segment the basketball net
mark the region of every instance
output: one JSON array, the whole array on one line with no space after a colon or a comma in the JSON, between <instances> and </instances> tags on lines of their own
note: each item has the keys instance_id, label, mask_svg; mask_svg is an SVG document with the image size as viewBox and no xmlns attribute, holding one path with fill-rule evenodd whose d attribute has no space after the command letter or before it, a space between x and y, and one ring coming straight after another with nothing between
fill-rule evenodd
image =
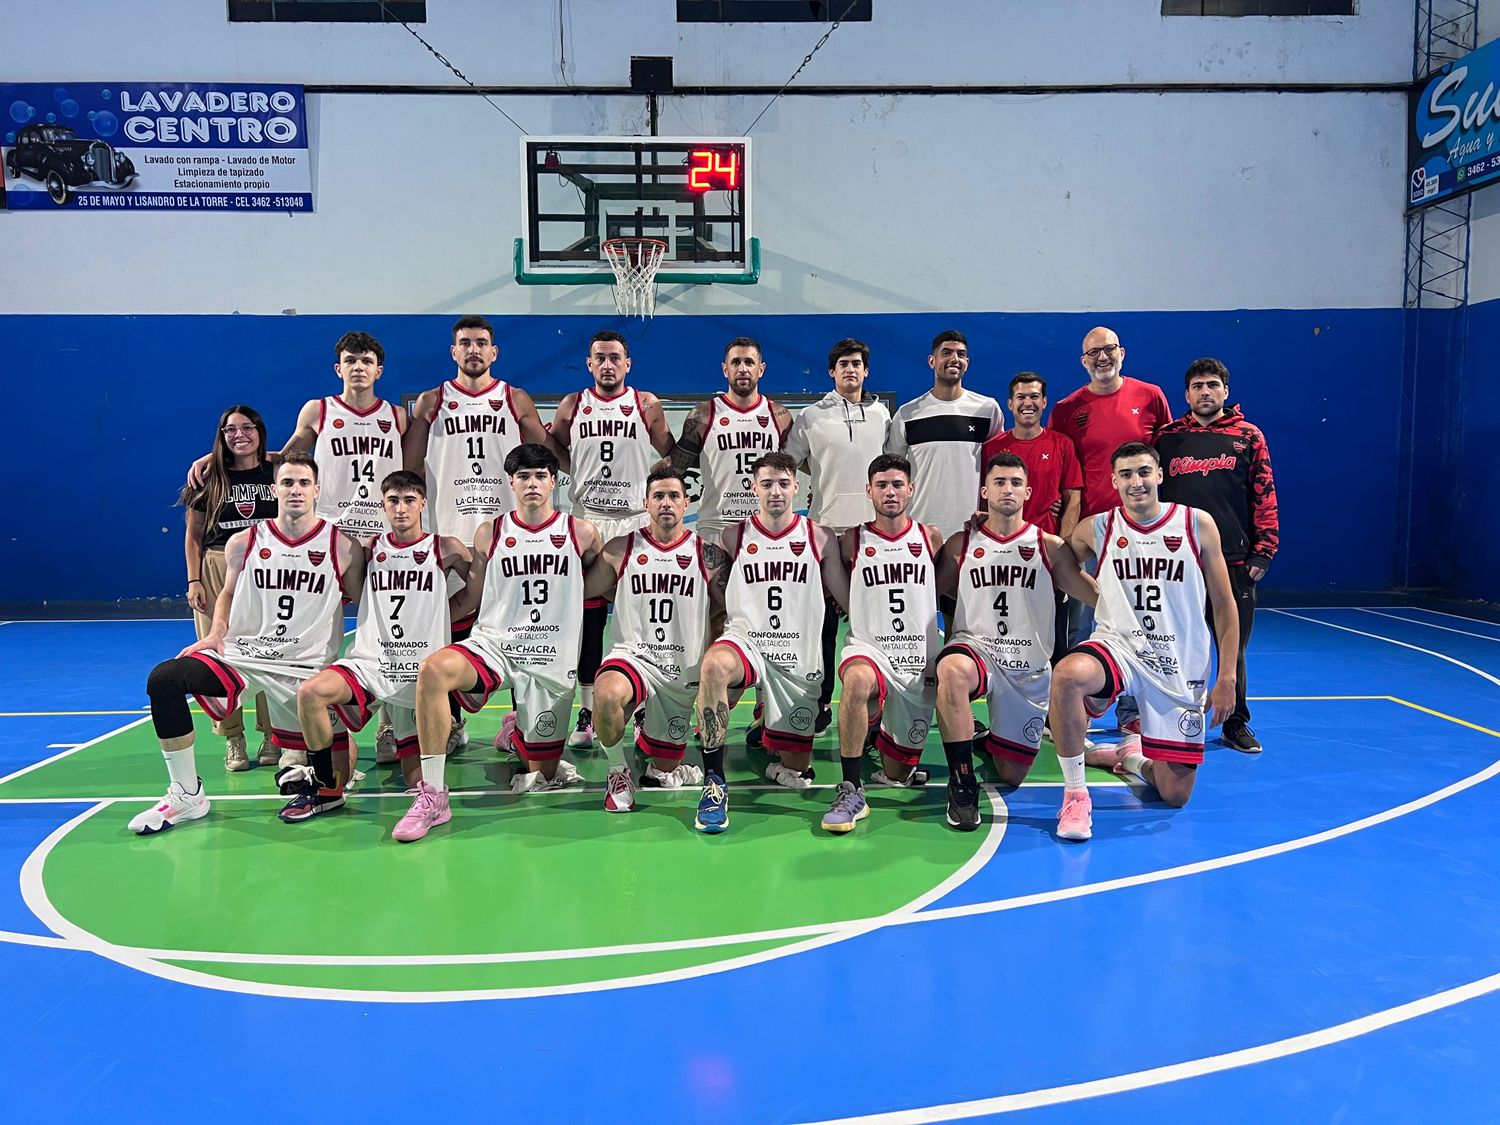
<instances>
[{"instance_id":1,"label":"basketball net","mask_svg":"<svg viewBox=\"0 0 1500 1125\"><path fill-rule=\"evenodd\" d=\"M668 248L667 243L658 239L630 236L611 239L604 242L602 248L615 276L614 296L617 312L623 316L635 315L643 319L653 317L656 300L656 276Z\"/></svg>"}]
</instances>

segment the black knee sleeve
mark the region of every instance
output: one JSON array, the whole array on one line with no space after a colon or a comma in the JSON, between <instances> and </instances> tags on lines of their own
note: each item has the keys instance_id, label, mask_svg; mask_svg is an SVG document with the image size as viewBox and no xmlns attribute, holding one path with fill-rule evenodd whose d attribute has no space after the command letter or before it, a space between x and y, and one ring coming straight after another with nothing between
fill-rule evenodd
<instances>
[{"instance_id":1,"label":"black knee sleeve","mask_svg":"<svg viewBox=\"0 0 1500 1125\"><path fill-rule=\"evenodd\" d=\"M176 658L159 663L148 676L147 687L154 730L158 738L164 740L190 735L193 730L192 718L186 698L188 694L214 695L222 693L222 686L207 665L193 658Z\"/></svg>"},{"instance_id":2,"label":"black knee sleeve","mask_svg":"<svg viewBox=\"0 0 1500 1125\"><path fill-rule=\"evenodd\" d=\"M583 628L578 669L578 681L583 684L593 684L603 657L603 641L610 608L606 603L596 607L586 607L583 612Z\"/></svg>"}]
</instances>

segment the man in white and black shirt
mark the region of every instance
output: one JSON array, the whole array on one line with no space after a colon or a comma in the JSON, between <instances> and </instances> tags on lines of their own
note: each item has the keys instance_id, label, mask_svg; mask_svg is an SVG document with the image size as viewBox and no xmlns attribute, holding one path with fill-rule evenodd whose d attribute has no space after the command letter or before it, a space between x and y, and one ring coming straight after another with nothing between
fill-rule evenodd
<instances>
[{"instance_id":1,"label":"man in white and black shirt","mask_svg":"<svg viewBox=\"0 0 1500 1125\"><path fill-rule=\"evenodd\" d=\"M871 514L866 488L868 464L884 450L892 417L884 403L864 389L869 372L869 349L863 342L848 337L835 344L828 355L828 370L835 389L800 412L783 442L783 450L808 469L811 479L810 519L838 534L865 522ZM824 669L837 668L834 660L840 616L829 598L821 637ZM836 676L825 673L815 729L820 734L831 721L830 700Z\"/></svg>"},{"instance_id":2,"label":"man in white and black shirt","mask_svg":"<svg viewBox=\"0 0 1500 1125\"><path fill-rule=\"evenodd\" d=\"M967 340L961 332L947 329L934 339L928 361L934 373L934 388L900 407L892 420L885 451L908 458L911 464L915 494L909 514L914 521L937 527L946 538L960 530L973 513L980 477L980 455L984 442L1004 429L1002 409L996 399L963 389L963 379L969 363Z\"/></svg>"}]
</instances>

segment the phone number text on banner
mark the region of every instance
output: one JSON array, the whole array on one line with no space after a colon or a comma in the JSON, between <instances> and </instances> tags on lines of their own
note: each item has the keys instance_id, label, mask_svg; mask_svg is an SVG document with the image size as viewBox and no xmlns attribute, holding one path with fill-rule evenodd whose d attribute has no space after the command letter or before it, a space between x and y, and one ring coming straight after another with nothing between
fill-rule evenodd
<instances>
[{"instance_id":1,"label":"phone number text on banner","mask_svg":"<svg viewBox=\"0 0 1500 1125\"><path fill-rule=\"evenodd\" d=\"M55 84L0 84L0 137L6 176L0 192L0 205L17 210L71 207L83 210L312 211L313 203L303 87L290 85L193 83Z\"/></svg>"}]
</instances>

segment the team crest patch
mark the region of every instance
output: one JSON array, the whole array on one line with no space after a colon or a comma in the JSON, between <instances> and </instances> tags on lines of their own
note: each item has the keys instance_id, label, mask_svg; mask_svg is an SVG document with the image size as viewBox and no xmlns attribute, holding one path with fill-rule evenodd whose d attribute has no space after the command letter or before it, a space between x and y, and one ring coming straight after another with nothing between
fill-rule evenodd
<instances>
[{"instance_id":1,"label":"team crest patch","mask_svg":"<svg viewBox=\"0 0 1500 1125\"><path fill-rule=\"evenodd\" d=\"M684 569L688 569L692 561L692 555L676 555L675 558L680 568Z\"/></svg>"},{"instance_id":2,"label":"team crest patch","mask_svg":"<svg viewBox=\"0 0 1500 1125\"><path fill-rule=\"evenodd\" d=\"M506 547L512 549L517 545L517 541L515 537L507 537L505 541Z\"/></svg>"},{"instance_id":3,"label":"team crest patch","mask_svg":"<svg viewBox=\"0 0 1500 1125\"><path fill-rule=\"evenodd\" d=\"M867 557L874 557L877 552L875 547L871 546L866 546L865 553Z\"/></svg>"},{"instance_id":4,"label":"team crest patch","mask_svg":"<svg viewBox=\"0 0 1500 1125\"><path fill-rule=\"evenodd\" d=\"M488 399L487 401L493 410L499 412L504 406L504 399Z\"/></svg>"},{"instance_id":5,"label":"team crest patch","mask_svg":"<svg viewBox=\"0 0 1500 1125\"><path fill-rule=\"evenodd\" d=\"M622 405L620 408L621 413L626 417L630 417L633 414L634 406Z\"/></svg>"},{"instance_id":6,"label":"team crest patch","mask_svg":"<svg viewBox=\"0 0 1500 1125\"><path fill-rule=\"evenodd\" d=\"M1176 552L1180 547L1182 543L1182 536L1163 536L1162 541L1169 551Z\"/></svg>"},{"instance_id":7,"label":"team crest patch","mask_svg":"<svg viewBox=\"0 0 1500 1125\"><path fill-rule=\"evenodd\" d=\"M643 553L637 556L637 561L639 565L646 565L650 559Z\"/></svg>"},{"instance_id":8,"label":"team crest patch","mask_svg":"<svg viewBox=\"0 0 1500 1125\"><path fill-rule=\"evenodd\" d=\"M806 542L800 541L789 543L789 545L795 557L796 556L800 556L806 548Z\"/></svg>"},{"instance_id":9,"label":"team crest patch","mask_svg":"<svg viewBox=\"0 0 1500 1125\"><path fill-rule=\"evenodd\" d=\"M458 406L457 402L449 401L447 405L450 410L457 410Z\"/></svg>"},{"instance_id":10,"label":"team crest patch","mask_svg":"<svg viewBox=\"0 0 1500 1125\"><path fill-rule=\"evenodd\" d=\"M1239 440L1232 441L1232 444L1234 449L1238 452L1244 452L1247 447L1247 443Z\"/></svg>"},{"instance_id":11,"label":"team crest patch","mask_svg":"<svg viewBox=\"0 0 1500 1125\"><path fill-rule=\"evenodd\" d=\"M1089 419L1089 413L1087 409L1078 411L1073 417L1072 421L1080 430L1086 429Z\"/></svg>"},{"instance_id":12,"label":"team crest patch","mask_svg":"<svg viewBox=\"0 0 1500 1125\"><path fill-rule=\"evenodd\" d=\"M757 553L759 547L754 542L746 546L745 550L747 554L753 555Z\"/></svg>"},{"instance_id":13,"label":"team crest patch","mask_svg":"<svg viewBox=\"0 0 1500 1125\"><path fill-rule=\"evenodd\" d=\"M376 557L376 562L382 562L386 561L387 557L387 553L383 552L378 553Z\"/></svg>"},{"instance_id":14,"label":"team crest patch","mask_svg":"<svg viewBox=\"0 0 1500 1125\"><path fill-rule=\"evenodd\" d=\"M253 501L241 501L236 503L236 510L242 517L249 518L254 514L255 509L255 505Z\"/></svg>"},{"instance_id":15,"label":"team crest patch","mask_svg":"<svg viewBox=\"0 0 1500 1125\"><path fill-rule=\"evenodd\" d=\"M268 548L262 548L259 553L261 560L267 560L271 558L272 554L271 550Z\"/></svg>"},{"instance_id":16,"label":"team crest patch","mask_svg":"<svg viewBox=\"0 0 1500 1125\"><path fill-rule=\"evenodd\" d=\"M327 557L327 552L323 551L308 551L308 560L312 566L320 566Z\"/></svg>"},{"instance_id":17,"label":"team crest patch","mask_svg":"<svg viewBox=\"0 0 1500 1125\"><path fill-rule=\"evenodd\" d=\"M559 549L563 547L567 541L567 536L563 534L554 534L549 537L551 542L554 547Z\"/></svg>"},{"instance_id":18,"label":"team crest patch","mask_svg":"<svg viewBox=\"0 0 1500 1125\"><path fill-rule=\"evenodd\" d=\"M1116 542L1117 547L1121 549L1127 548L1129 546L1129 542L1127 538L1121 535Z\"/></svg>"},{"instance_id":19,"label":"team crest patch","mask_svg":"<svg viewBox=\"0 0 1500 1125\"><path fill-rule=\"evenodd\" d=\"M585 405L582 410L582 413L586 415L592 413L592 405Z\"/></svg>"},{"instance_id":20,"label":"team crest patch","mask_svg":"<svg viewBox=\"0 0 1500 1125\"><path fill-rule=\"evenodd\" d=\"M430 551L422 551L418 552L413 552L413 558L416 564L421 565L425 564L430 554Z\"/></svg>"},{"instance_id":21,"label":"team crest patch","mask_svg":"<svg viewBox=\"0 0 1500 1125\"><path fill-rule=\"evenodd\" d=\"M763 428L768 428L770 420L769 417L763 415L757 417L758 424Z\"/></svg>"},{"instance_id":22,"label":"team crest patch","mask_svg":"<svg viewBox=\"0 0 1500 1125\"><path fill-rule=\"evenodd\" d=\"M907 547L911 554L915 557L921 558L923 549L922 544L914 542L908 542Z\"/></svg>"},{"instance_id":23,"label":"team crest patch","mask_svg":"<svg viewBox=\"0 0 1500 1125\"><path fill-rule=\"evenodd\" d=\"M1027 545L1023 546L1018 546L1017 550L1022 559L1029 562L1033 557L1035 553L1035 547Z\"/></svg>"},{"instance_id":24,"label":"team crest patch","mask_svg":"<svg viewBox=\"0 0 1500 1125\"><path fill-rule=\"evenodd\" d=\"M332 427L335 429L343 429L345 424L342 418L335 418L332 423Z\"/></svg>"},{"instance_id":25,"label":"team crest patch","mask_svg":"<svg viewBox=\"0 0 1500 1125\"><path fill-rule=\"evenodd\" d=\"M391 430L392 423L389 419L377 419L377 425L382 433L387 433Z\"/></svg>"}]
</instances>

